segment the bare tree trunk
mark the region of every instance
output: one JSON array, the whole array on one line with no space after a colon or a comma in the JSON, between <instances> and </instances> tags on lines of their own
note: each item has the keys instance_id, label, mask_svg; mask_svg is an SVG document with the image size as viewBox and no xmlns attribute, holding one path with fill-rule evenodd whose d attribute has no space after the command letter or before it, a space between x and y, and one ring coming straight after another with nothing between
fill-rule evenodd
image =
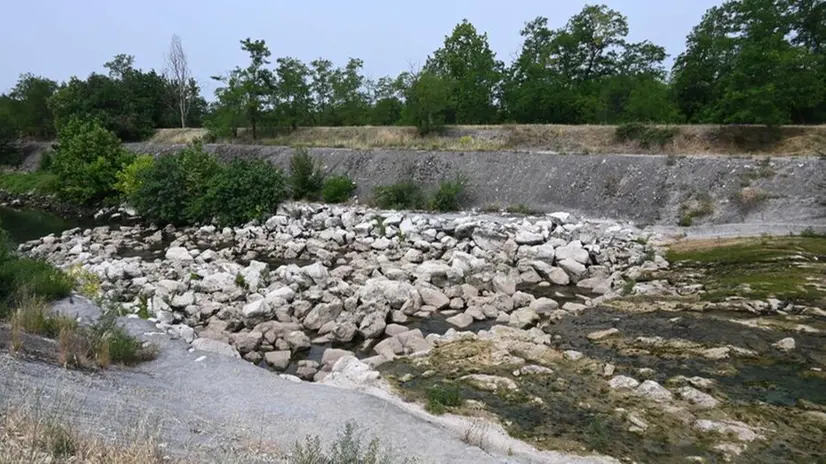
<instances>
[{"instance_id":1,"label":"bare tree trunk","mask_svg":"<svg viewBox=\"0 0 826 464\"><path fill-rule=\"evenodd\" d=\"M180 118L182 128L186 128L186 121L190 106L189 83L191 76L186 55L183 49L181 40L179 36L173 35L167 60L167 77L174 91L176 103Z\"/></svg>"}]
</instances>

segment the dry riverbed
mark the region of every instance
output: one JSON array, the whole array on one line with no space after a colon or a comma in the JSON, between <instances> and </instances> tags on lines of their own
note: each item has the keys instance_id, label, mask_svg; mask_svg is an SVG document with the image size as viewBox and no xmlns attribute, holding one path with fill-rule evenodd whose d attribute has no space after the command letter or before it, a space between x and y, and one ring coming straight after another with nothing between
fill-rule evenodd
<instances>
[{"instance_id":1,"label":"dry riverbed","mask_svg":"<svg viewBox=\"0 0 826 464\"><path fill-rule=\"evenodd\" d=\"M114 312L151 319L160 330L191 343L192 348L250 361L293 381L312 381L354 388L391 387L398 396L423 404L433 414L449 413L482 418L463 433L463 440L483 449L494 448L486 431L492 421L537 449L609 456L628 462L819 462L826 458L826 349L824 345L826 280L826 238L812 236L676 243L668 249L653 246L648 233L627 224L585 221L564 213L531 218L472 215L447 216L381 212L363 208L289 205L264 223L235 228L157 229L138 225L69 230L23 244L20 250L49 260L78 276L81 291Z\"/></svg>"}]
</instances>

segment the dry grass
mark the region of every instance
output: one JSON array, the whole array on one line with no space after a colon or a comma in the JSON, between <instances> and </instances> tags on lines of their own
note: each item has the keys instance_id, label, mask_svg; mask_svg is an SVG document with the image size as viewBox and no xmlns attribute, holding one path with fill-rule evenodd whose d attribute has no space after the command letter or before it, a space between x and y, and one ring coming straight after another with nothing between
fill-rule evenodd
<instances>
[{"instance_id":1,"label":"dry grass","mask_svg":"<svg viewBox=\"0 0 826 464\"><path fill-rule=\"evenodd\" d=\"M171 461L165 459L155 441L151 439L130 440L123 443L112 443L82 435L61 419L30 408L16 407L0 413L0 462L7 464L32 464L65 463L106 464L151 464Z\"/></svg>"},{"instance_id":2,"label":"dry grass","mask_svg":"<svg viewBox=\"0 0 826 464\"><path fill-rule=\"evenodd\" d=\"M454 151L526 150L584 154L667 154L718 155L741 154L778 156L799 155L816 155L826 153L826 126L783 126L771 128L749 125L733 125L727 126L701 125L659 126L676 128L676 135L663 146L643 147L636 141L619 142L616 135L617 126L599 125L502 125L498 126L450 126L440 135L419 136L414 127L376 126L348 127L310 127L300 128L291 134L263 138L256 143L275 145L361 149L393 148ZM202 129L160 129L150 141L158 143L186 143L207 133ZM247 131L242 131L239 143L250 142Z\"/></svg>"}]
</instances>

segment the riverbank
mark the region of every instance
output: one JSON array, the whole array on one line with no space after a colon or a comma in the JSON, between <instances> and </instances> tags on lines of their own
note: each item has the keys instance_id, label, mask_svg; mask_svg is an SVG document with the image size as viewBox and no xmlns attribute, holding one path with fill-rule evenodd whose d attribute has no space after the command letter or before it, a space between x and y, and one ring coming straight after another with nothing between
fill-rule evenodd
<instances>
[{"instance_id":1,"label":"riverbank","mask_svg":"<svg viewBox=\"0 0 826 464\"><path fill-rule=\"evenodd\" d=\"M689 458L755 458L765 453L783 460L822 456L812 437L821 411L824 361L822 297L826 286L816 264L824 238L814 236L791 239L785 244L758 238L747 252L719 251L712 264L691 265L700 255L664 255L660 237L621 222L582 220L567 213L528 217L460 213L445 215L379 211L361 207L287 203L265 223L222 229L213 227L153 229L138 225L74 229L22 244L21 250L75 271L85 292L123 314L150 318L155 327L197 349L268 368L283 379L312 381L366 391L396 402L397 396L425 405L430 412L448 412L473 419L438 419L478 447L505 454L519 450L487 432L501 429L537 448L572 453L597 453L638 460L656 454L664 463ZM793 265L797 283L776 281L775 274L789 272ZM755 256L741 265L718 261L726 256ZM714 272L704 275L704 268L726 275L725 286Z\"/></svg>"}]
</instances>

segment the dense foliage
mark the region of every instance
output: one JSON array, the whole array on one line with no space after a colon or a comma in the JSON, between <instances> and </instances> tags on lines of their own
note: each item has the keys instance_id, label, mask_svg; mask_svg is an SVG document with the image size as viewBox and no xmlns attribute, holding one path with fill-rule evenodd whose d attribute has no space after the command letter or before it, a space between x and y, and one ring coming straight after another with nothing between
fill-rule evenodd
<instances>
[{"instance_id":1,"label":"dense foliage","mask_svg":"<svg viewBox=\"0 0 826 464\"><path fill-rule=\"evenodd\" d=\"M242 224L255 219L262 219L268 215L275 213L279 204L287 197L287 188L283 173L267 161L257 160L234 159L226 166L221 169L212 181L206 194L206 203L213 213L215 218L220 225L228 225Z\"/></svg>"},{"instance_id":2,"label":"dense foliage","mask_svg":"<svg viewBox=\"0 0 826 464\"><path fill-rule=\"evenodd\" d=\"M333 176L324 180L322 191L322 198L325 203L343 203L351 199L352 196L356 189L356 184L349 176Z\"/></svg>"},{"instance_id":3,"label":"dense foliage","mask_svg":"<svg viewBox=\"0 0 826 464\"><path fill-rule=\"evenodd\" d=\"M212 155L204 151L200 143L195 142L179 153L162 156L138 171L135 179L136 189L128 199L146 219L159 224L173 224L177 225L209 223L214 220L221 225L239 225L275 212L279 203L287 198L287 184L282 172L271 164L260 160L250 161L236 159L229 163L221 163Z\"/></svg>"},{"instance_id":4,"label":"dense foliage","mask_svg":"<svg viewBox=\"0 0 826 464\"><path fill-rule=\"evenodd\" d=\"M320 165L311 157L306 149L298 149L291 158L290 163L290 171L289 182L293 199L298 200L318 200L321 195L324 184L324 174Z\"/></svg>"},{"instance_id":5,"label":"dense foliage","mask_svg":"<svg viewBox=\"0 0 826 464\"><path fill-rule=\"evenodd\" d=\"M115 186L118 172L131 161L132 156L121 146L121 142L115 135L104 128L95 120L86 120L72 119L63 126L59 134L59 147L52 160L50 170L58 177L58 195L66 201L80 205L95 205L116 197L117 193Z\"/></svg>"},{"instance_id":6,"label":"dense foliage","mask_svg":"<svg viewBox=\"0 0 826 464\"><path fill-rule=\"evenodd\" d=\"M728 0L708 10L700 23L688 34L685 51L678 56L670 73L665 67L666 49L649 41L632 42L628 18L604 5L587 5L562 27L552 28L547 17L540 16L525 23L522 48L510 64L499 60L489 45L488 36L466 20L458 24L420 69L372 80L363 75L364 62L353 57L341 66L319 58L308 63L289 56L272 59L270 50L263 40L244 39L240 45L248 57L247 63L216 79L222 83L209 107L191 78L188 87L163 73L135 69L133 56L119 55L105 65L109 75L93 73L85 79L74 77L64 84L29 74L22 75L16 86L0 98L0 158L10 139L21 137L51 138L73 118L94 118L125 141L145 138L156 128L200 125L202 121L214 137L260 136L293 131L300 126L387 125L414 125L423 133L438 131L444 124L555 123L563 124L698 123L818 124L826 122L826 2L822 0ZM179 108L182 97L189 112L182 122Z\"/></svg>"}]
</instances>

